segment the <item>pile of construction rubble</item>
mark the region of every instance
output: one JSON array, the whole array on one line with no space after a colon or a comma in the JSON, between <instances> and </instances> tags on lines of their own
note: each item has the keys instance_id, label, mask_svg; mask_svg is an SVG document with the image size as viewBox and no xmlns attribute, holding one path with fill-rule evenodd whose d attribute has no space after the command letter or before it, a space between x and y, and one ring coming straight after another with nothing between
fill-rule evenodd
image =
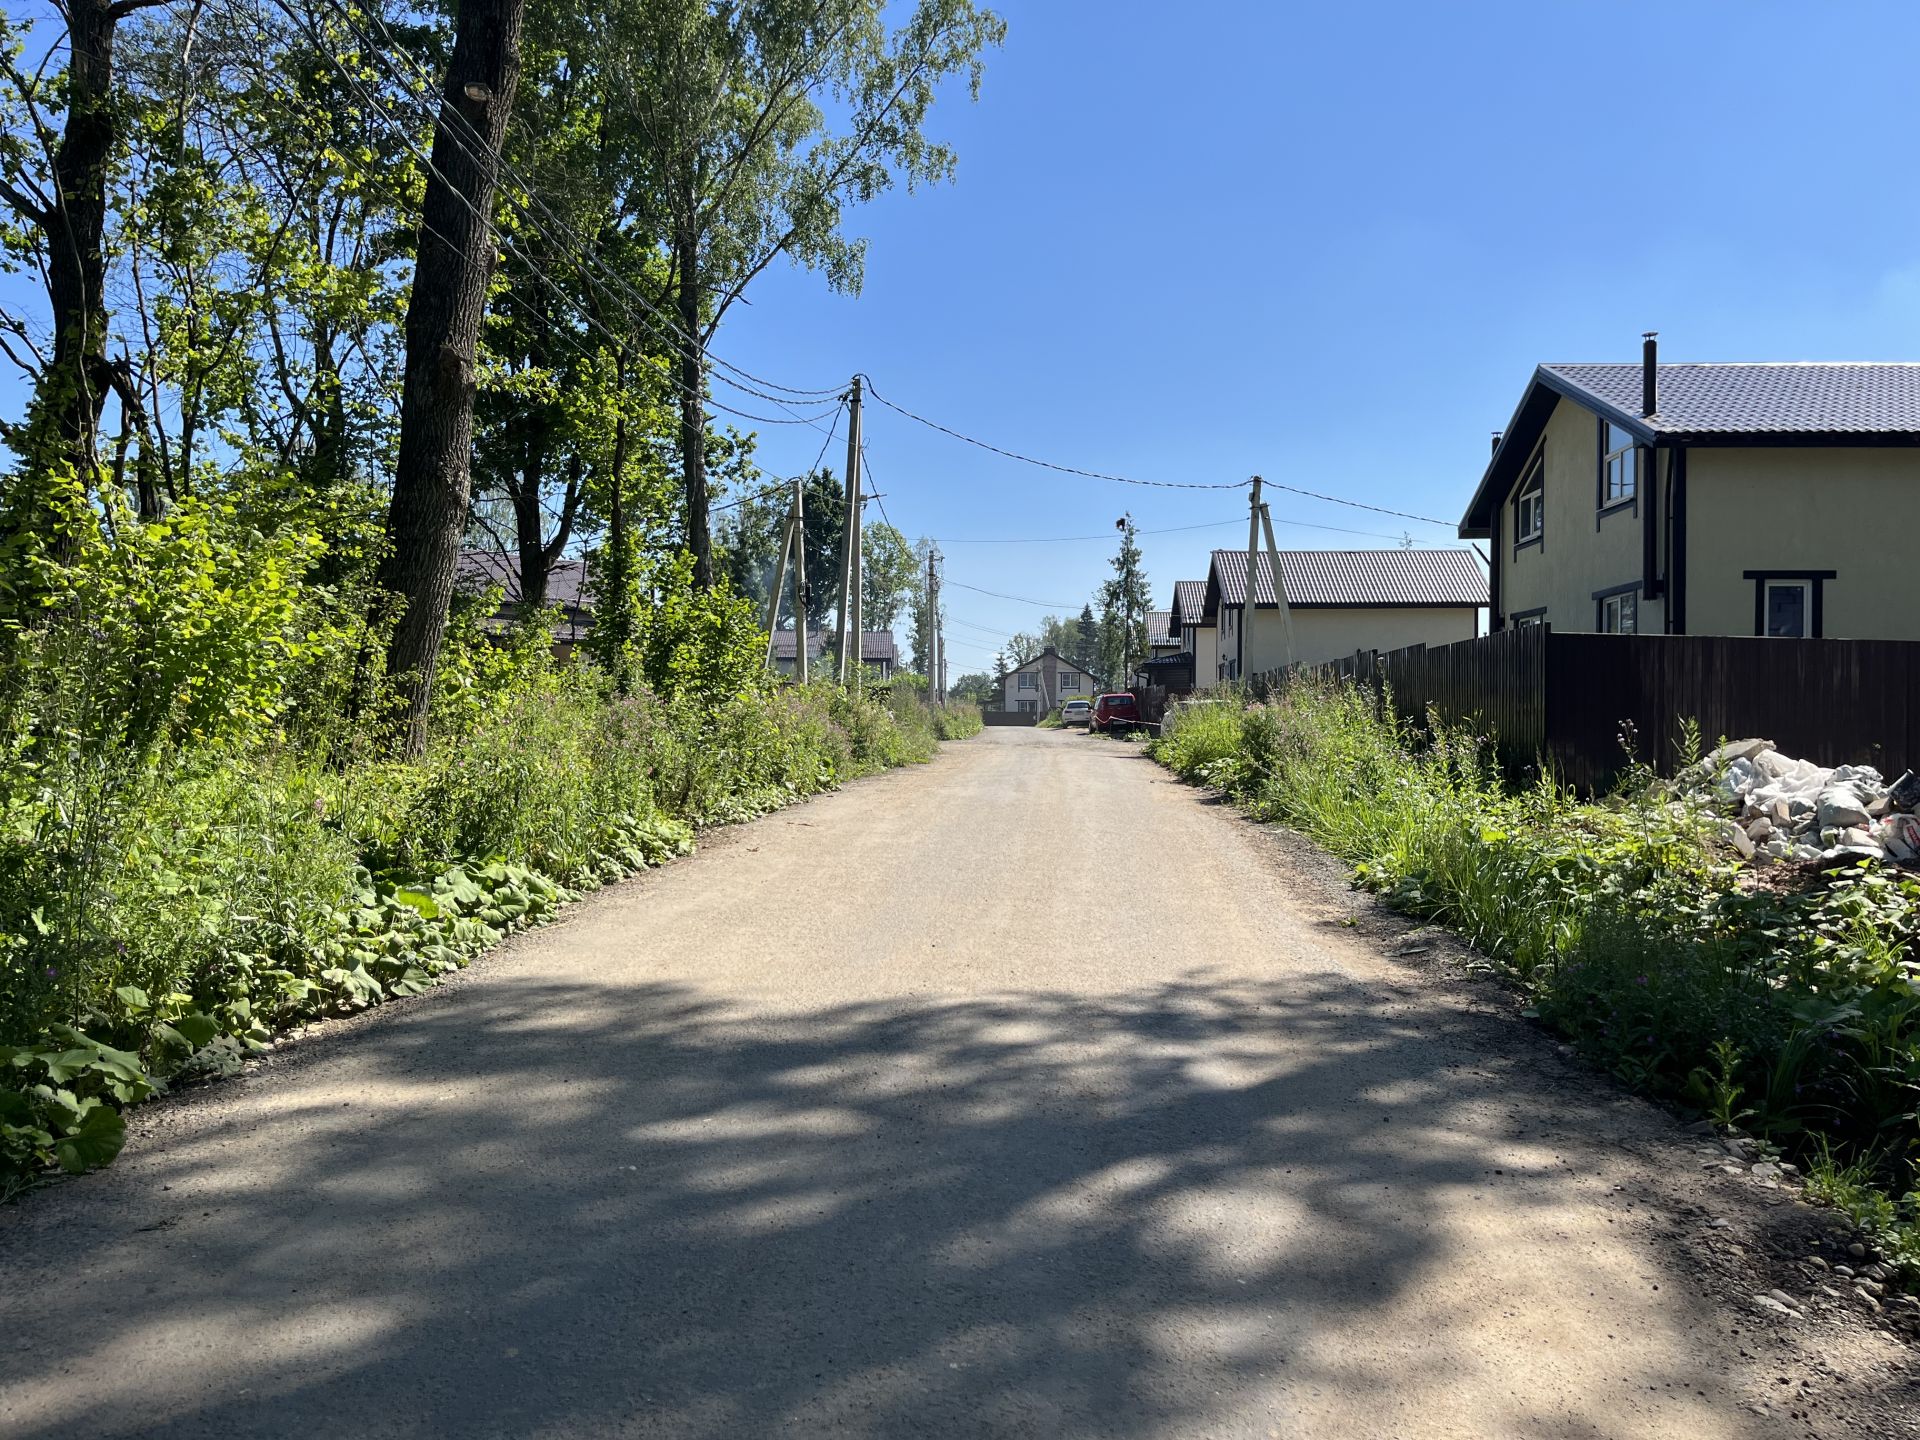
<instances>
[{"instance_id":1,"label":"pile of construction rubble","mask_svg":"<svg viewBox=\"0 0 1920 1440\"><path fill-rule=\"evenodd\" d=\"M1714 751L1697 773L1705 782L1707 793L1723 807L1733 807L1734 818L1727 825L1726 840L1744 857L1759 863L1818 861L1831 866L1867 859L1905 863L1920 862L1920 777L1909 771L1890 784L1870 765L1844 765L1832 769L1784 755L1767 740L1753 739L1725 744Z\"/></svg>"}]
</instances>

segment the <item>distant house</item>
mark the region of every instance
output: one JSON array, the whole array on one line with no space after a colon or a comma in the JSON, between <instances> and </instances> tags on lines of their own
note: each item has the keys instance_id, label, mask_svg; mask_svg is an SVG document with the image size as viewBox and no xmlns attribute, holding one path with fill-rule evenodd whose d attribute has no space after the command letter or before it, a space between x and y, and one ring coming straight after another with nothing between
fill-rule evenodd
<instances>
[{"instance_id":1,"label":"distant house","mask_svg":"<svg viewBox=\"0 0 1920 1440\"><path fill-rule=\"evenodd\" d=\"M1194 669L1192 655L1182 649L1180 632L1173 627L1170 610L1149 611L1146 623L1147 652L1137 664L1132 680L1134 686L1164 689L1176 695L1194 689Z\"/></svg>"},{"instance_id":2,"label":"distant house","mask_svg":"<svg viewBox=\"0 0 1920 1440\"><path fill-rule=\"evenodd\" d=\"M1348 551L1279 551L1285 605L1274 589L1270 555L1263 551L1256 555L1251 612L1248 608L1248 557L1244 550L1215 550L1203 599L1202 622L1213 624L1217 637L1216 681L1234 680L1294 663L1313 664L1367 650L1394 650L1415 644L1440 645L1476 636L1479 610L1487 604L1487 581L1475 556L1466 549L1383 549Z\"/></svg>"},{"instance_id":3,"label":"distant house","mask_svg":"<svg viewBox=\"0 0 1920 1440\"><path fill-rule=\"evenodd\" d=\"M897 648L893 631L864 632L859 654L863 665L883 679L891 679L898 666ZM797 632L789 629L773 632L773 660L776 671L787 677L797 673ZM811 629L807 634L809 671L817 675L827 652L829 632Z\"/></svg>"},{"instance_id":4,"label":"distant house","mask_svg":"<svg viewBox=\"0 0 1920 1440\"><path fill-rule=\"evenodd\" d=\"M477 594L496 584L505 591L501 605L487 623L491 629L504 630L524 616L527 607L523 599L518 556L491 549L464 548L457 561L455 585L459 592ZM591 628L589 569L584 557L568 557L557 561L548 574L544 605L560 612L554 628L554 645L565 651L579 641Z\"/></svg>"},{"instance_id":5,"label":"distant house","mask_svg":"<svg viewBox=\"0 0 1920 1440\"><path fill-rule=\"evenodd\" d=\"M1183 580L1175 583L1173 604L1169 614L1169 629L1178 636L1180 649L1192 655L1194 684L1199 688L1207 688L1219 679L1216 620L1207 616L1205 602L1208 583L1204 580Z\"/></svg>"},{"instance_id":6,"label":"distant house","mask_svg":"<svg viewBox=\"0 0 1920 1440\"><path fill-rule=\"evenodd\" d=\"M1561 630L1750 636L1920 639L1920 604L1915 604L1911 537L1920 532L1920 364L1660 364L1650 337L1639 364L1544 364L1535 369L1460 524L1460 535L1491 542L1491 628L1544 623Z\"/></svg>"},{"instance_id":7,"label":"distant house","mask_svg":"<svg viewBox=\"0 0 1920 1440\"><path fill-rule=\"evenodd\" d=\"M1090 672L1059 655L1050 645L1039 655L1006 673L1002 681L1001 709L1013 712L1048 712L1066 699L1091 698L1100 693L1099 681Z\"/></svg>"}]
</instances>

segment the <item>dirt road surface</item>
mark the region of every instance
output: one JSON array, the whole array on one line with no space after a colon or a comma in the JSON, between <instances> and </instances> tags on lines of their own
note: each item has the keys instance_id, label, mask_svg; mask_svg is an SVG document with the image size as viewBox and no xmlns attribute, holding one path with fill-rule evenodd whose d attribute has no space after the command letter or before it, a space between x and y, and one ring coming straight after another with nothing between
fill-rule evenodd
<instances>
[{"instance_id":1,"label":"dirt road surface","mask_svg":"<svg viewBox=\"0 0 1920 1440\"><path fill-rule=\"evenodd\" d=\"M597 896L423 998L310 1033L240 1078L146 1108L119 1163L0 1213L0 1432L10 1436L1261 1437L1713 1437L1911 1433L1905 1347L1883 1331L1763 1317L1692 1260L1715 1213L1734 1253L1764 1252L1767 1205L1702 1165L1677 1123L1593 1075L1474 983L1421 968L1341 913L1352 901L1285 843L1173 781L1128 745L1057 732L997 729L902 771L711 838L700 855Z\"/></svg>"}]
</instances>

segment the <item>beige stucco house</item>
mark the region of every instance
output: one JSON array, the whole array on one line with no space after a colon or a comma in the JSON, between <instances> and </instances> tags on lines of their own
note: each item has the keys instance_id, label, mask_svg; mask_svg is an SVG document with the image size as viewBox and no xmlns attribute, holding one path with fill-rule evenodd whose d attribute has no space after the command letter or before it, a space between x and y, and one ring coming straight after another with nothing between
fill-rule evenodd
<instances>
[{"instance_id":1,"label":"beige stucco house","mask_svg":"<svg viewBox=\"0 0 1920 1440\"><path fill-rule=\"evenodd\" d=\"M1915 603L1910 537L1920 532L1920 364L1659 364L1649 336L1641 364L1551 364L1538 367L1495 451L1459 529L1462 536L1488 541L1493 560L1490 625L1495 629L1540 622L1572 631L1920 639L1920 604Z\"/></svg>"},{"instance_id":2,"label":"beige stucco house","mask_svg":"<svg viewBox=\"0 0 1920 1440\"><path fill-rule=\"evenodd\" d=\"M1007 672L1002 681L1002 710L1044 714L1068 699L1092 699L1101 692L1097 679L1089 672L1060 656L1053 647L1047 647L1040 655Z\"/></svg>"},{"instance_id":3,"label":"beige stucco house","mask_svg":"<svg viewBox=\"0 0 1920 1440\"><path fill-rule=\"evenodd\" d=\"M1368 650L1389 651L1417 644L1437 646L1475 637L1481 608L1487 604L1487 582L1475 555L1465 548L1332 551L1279 551L1282 591L1274 591L1271 554L1263 551L1255 556L1252 609L1248 611L1248 557L1244 550L1215 550L1202 602L1202 620L1213 625L1216 641L1214 683L1260 674L1292 664L1314 664Z\"/></svg>"}]
</instances>

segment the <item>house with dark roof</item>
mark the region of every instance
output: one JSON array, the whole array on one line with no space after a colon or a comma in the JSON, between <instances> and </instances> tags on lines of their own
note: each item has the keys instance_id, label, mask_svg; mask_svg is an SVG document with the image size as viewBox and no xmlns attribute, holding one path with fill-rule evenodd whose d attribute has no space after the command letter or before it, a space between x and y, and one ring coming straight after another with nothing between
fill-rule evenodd
<instances>
[{"instance_id":1,"label":"house with dark roof","mask_svg":"<svg viewBox=\"0 0 1920 1440\"><path fill-rule=\"evenodd\" d=\"M519 554L495 549L472 547L462 549L456 563L455 587L461 593L477 595L497 585L503 593L499 609L485 622L490 630L503 632L526 615L530 608L522 588ZM542 607L555 610L554 644L560 653L567 651L591 629L591 588L588 564L582 556L559 557L547 571Z\"/></svg>"},{"instance_id":2,"label":"house with dark roof","mask_svg":"<svg viewBox=\"0 0 1920 1440\"><path fill-rule=\"evenodd\" d=\"M898 667L898 653L893 631L863 632L859 656L863 665L881 680L891 679ZM780 675L793 676L797 669L797 631L783 628L772 633L772 656L774 668ZM820 666L827 649L829 634L823 630L808 630L807 635L809 670L815 676L821 674Z\"/></svg>"},{"instance_id":3,"label":"house with dark roof","mask_svg":"<svg viewBox=\"0 0 1920 1440\"><path fill-rule=\"evenodd\" d=\"M1216 682L1219 677L1215 621L1206 617L1205 604L1207 585L1206 580L1184 580L1176 582L1168 622L1169 628L1178 638L1180 649L1193 657L1193 683L1199 688L1207 688Z\"/></svg>"},{"instance_id":4,"label":"house with dark roof","mask_svg":"<svg viewBox=\"0 0 1920 1440\"><path fill-rule=\"evenodd\" d=\"M1066 699L1093 699L1101 690L1099 681L1093 674L1057 653L1055 647L1047 646L1039 655L1005 672L1001 682L1001 709L1010 712L1046 714Z\"/></svg>"},{"instance_id":5,"label":"house with dark roof","mask_svg":"<svg viewBox=\"0 0 1920 1440\"><path fill-rule=\"evenodd\" d=\"M1466 548L1409 549L1278 551L1281 585L1275 589L1273 553L1261 551L1254 558L1250 606L1248 554L1243 550L1214 550L1202 601L1201 622L1212 625L1218 642L1214 681L1228 681L1296 664L1315 664L1367 650L1389 651L1417 644L1437 646L1475 637L1480 611L1488 603L1487 580L1474 554Z\"/></svg>"},{"instance_id":6,"label":"house with dark roof","mask_svg":"<svg viewBox=\"0 0 1920 1440\"><path fill-rule=\"evenodd\" d=\"M1920 639L1920 605L1914 604L1910 537L1920 532L1920 363L1660 364L1651 334L1639 364L1543 364L1536 368L1459 525L1461 536L1487 541L1492 557L1490 626L1497 629L1541 622L1563 630L1755 636Z\"/></svg>"}]
</instances>

